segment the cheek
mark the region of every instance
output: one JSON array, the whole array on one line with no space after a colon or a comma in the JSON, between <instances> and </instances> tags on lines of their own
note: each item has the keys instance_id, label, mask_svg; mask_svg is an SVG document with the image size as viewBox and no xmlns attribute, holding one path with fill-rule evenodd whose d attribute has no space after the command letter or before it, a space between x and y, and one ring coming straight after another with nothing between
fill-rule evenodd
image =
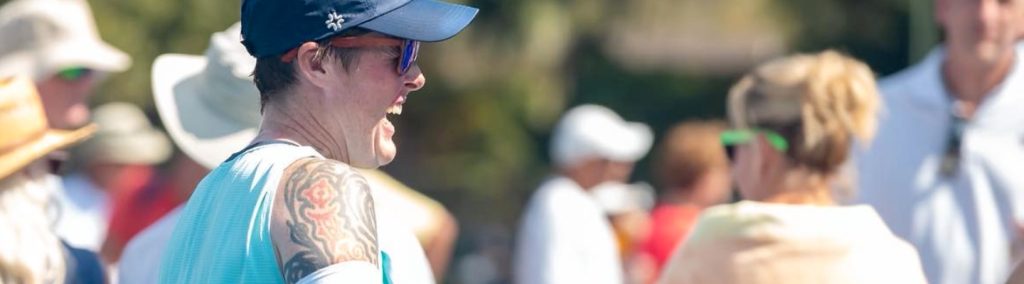
<instances>
[{"instance_id":1,"label":"cheek","mask_svg":"<svg viewBox=\"0 0 1024 284\"><path fill-rule=\"evenodd\" d=\"M757 177L755 153L749 146L742 146L737 149L736 161L733 167L733 175L738 186L743 190L747 190L757 183Z\"/></svg>"}]
</instances>

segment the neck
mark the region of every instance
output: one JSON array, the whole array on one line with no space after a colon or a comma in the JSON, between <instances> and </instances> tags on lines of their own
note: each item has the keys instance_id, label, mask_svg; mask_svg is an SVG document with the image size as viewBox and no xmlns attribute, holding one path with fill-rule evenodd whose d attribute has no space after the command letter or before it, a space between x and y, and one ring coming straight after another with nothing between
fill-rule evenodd
<instances>
[{"instance_id":1,"label":"neck","mask_svg":"<svg viewBox=\"0 0 1024 284\"><path fill-rule=\"evenodd\" d=\"M311 147L327 158L343 162L349 164L349 157L346 151L346 143L343 136L330 135L341 131L331 131L325 126L333 124L322 123L317 115L317 103L305 104L297 101L304 98L296 93L279 94L282 99L277 102L267 104L264 111L260 129L253 143L274 140L289 140L298 144Z\"/></svg>"},{"instance_id":2,"label":"neck","mask_svg":"<svg viewBox=\"0 0 1024 284\"><path fill-rule=\"evenodd\" d=\"M971 117L980 102L1007 77L1014 62L1014 54L1007 54L1005 58L992 64L976 63L976 60L969 60L949 55L942 66L943 80L952 97L964 108L960 110L966 117Z\"/></svg>"},{"instance_id":3,"label":"neck","mask_svg":"<svg viewBox=\"0 0 1024 284\"><path fill-rule=\"evenodd\" d=\"M770 193L757 200L762 202L771 203L802 205L834 205L835 202L827 182L827 179L815 174L805 173L801 172L791 172L787 174L778 182L768 188Z\"/></svg>"}]
</instances>

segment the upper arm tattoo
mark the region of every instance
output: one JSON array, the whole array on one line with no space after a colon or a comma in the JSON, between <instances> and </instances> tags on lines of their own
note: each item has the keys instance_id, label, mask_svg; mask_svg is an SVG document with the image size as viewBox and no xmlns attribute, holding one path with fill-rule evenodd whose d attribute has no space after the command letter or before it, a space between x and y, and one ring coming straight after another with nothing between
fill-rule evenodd
<instances>
[{"instance_id":1,"label":"upper arm tattoo","mask_svg":"<svg viewBox=\"0 0 1024 284\"><path fill-rule=\"evenodd\" d=\"M283 186L283 202L286 212L285 223L290 243L285 244L290 252L278 257L289 257L284 263L278 260L286 283L294 283L319 269L341 262L355 260L367 261L379 266L376 220L373 201L367 181L353 169L339 162L320 159L310 159L299 163L287 177ZM277 242L279 246L283 240Z\"/></svg>"}]
</instances>

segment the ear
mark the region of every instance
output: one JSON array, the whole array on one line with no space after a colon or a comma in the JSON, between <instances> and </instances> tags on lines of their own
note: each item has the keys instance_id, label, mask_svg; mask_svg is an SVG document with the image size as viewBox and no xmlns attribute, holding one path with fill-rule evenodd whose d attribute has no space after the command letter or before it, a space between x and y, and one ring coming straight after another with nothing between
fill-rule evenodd
<instances>
[{"instance_id":1,"label":"ear","mask_svg":"<svg viewBox=\"0 0 1024 284\"><path fill-rule=\"evenodd\" d=\"M326 87L327 83L338 79L335 68L332 68L334 64L325 64L330 59L322 59L318 60L317 55L319 45L315 42L306 42L298 47L296 58L296 73L303 80L307 81L316 86L322 88Z\"/></svg>"},{"instance_id":2,"label":"ear","mask_svg":"<svg viewBox=\"0 0 1024 284\"><path fill-rule=\"evenodd\" d=\"M758 168L762 174L768 174L780 170L783 166L783 154L774 149L763 135L757 135L756 142L757 154L759 159Z\"/></svg>"}]
</instances>

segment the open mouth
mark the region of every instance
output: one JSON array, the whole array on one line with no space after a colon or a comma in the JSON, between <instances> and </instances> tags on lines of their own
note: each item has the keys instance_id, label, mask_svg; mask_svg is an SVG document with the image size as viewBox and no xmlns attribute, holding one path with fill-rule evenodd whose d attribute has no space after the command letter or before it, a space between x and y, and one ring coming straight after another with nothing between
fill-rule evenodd
<instances>
[{"instance_id":1,"label":"open mouth","mask_svg":"<svg viewBox=\"0 0 1024 284\"><path fill-rule=\"evenodd\" d=\"M386 109L386 113L388 114L397 115L401 115L402 111L402 104L395 104Z\"/></svg>"},{"instance_id":2,"label":"open mouth","mask_svg":"<svg viewBox=\"0 0 1024 284\"><path fill-rule=\"evenodd\" d=\"M405 95L397 97L391 106L390 106L385 110L386 114L395 115L401 115L403 107L403 105L406 99Z\"/></svg>"}]
</instances>

